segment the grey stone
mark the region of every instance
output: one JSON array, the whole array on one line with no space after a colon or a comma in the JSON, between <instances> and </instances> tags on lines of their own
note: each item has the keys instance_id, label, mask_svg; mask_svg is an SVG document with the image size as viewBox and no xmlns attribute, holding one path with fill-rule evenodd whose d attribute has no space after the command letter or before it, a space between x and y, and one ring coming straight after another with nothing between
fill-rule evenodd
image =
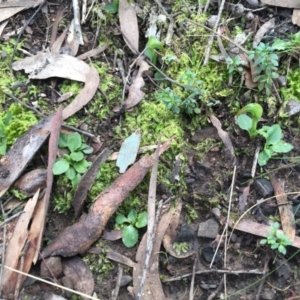
<instances>
[{"instance_id":1,"label":"grey stone","mask_svg":"<svg viewBox=\"0 0 300 300\"><path fill-rule=\"evenodd\" d=\"M273 194L274 190L274 189L271 183L267 179L263 178L259 178L254 180L254 185L256 189L257 189L261 196L265 197L264 198Z\"/></svg>"},{"instance_id":2,"label":"grey stone","mask_svg":"<svg viewBox=\"0 0 300 300\"><path fill-rule=\"evenodd\" d=\"M211 218L204 222L201 222L199 225L198 233L198 237L202 237L215 239L218 233L219 228L219 224L215 219Z\"/></svg>"},{"instance_id":3,"label":"grey stone","mask_svg":"<svg viewBox=\"0 0 300 300\"><path fill-rule=\"evenodd\" d=\"M274 299L275 295L275 291L272 289L267 288L265 289L264 289L261 295L261 299L267 300L271 300Z\"/></svg>"},{"instance_id":4,"label":"grey stone","mask_svg":"<svg viewBox=\"0 0 300 300\"><path fill-rule=\"evenodd\" d=\"M55 256L54 257L50 257L41 262L41 268L40 273L42 278L48 277L52 278L53 276L51 275L53 274L55 277L59 277L62 272L62 268L61 257ZM52 273L52 274L50 272L48 269L50 269Z\"/></svg>"}]
</instances>

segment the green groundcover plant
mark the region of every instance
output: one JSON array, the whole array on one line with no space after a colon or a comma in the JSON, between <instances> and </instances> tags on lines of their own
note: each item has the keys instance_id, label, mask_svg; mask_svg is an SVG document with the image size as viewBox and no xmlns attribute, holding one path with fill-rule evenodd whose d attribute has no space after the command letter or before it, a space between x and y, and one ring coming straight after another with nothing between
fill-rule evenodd
<instances>
[{"instance_id":1,"label":"green groundcover plant","mask_svg":"<svg viewBox=\"0 0 300 300\"><path fill-rule=\"evenodd\" d=\"M292 144L287 143L282 140L282 130L279 124L275 124L271 126L264 126L260 129L257 129L257 125L262 115L263 109L258 103L252 103L247 105L240 110L237 115L237 123L240 128L244 130L248 131L250 138L253 138L259 135L263 136L265 138L265 142L263 150L259 153L258 162L259 165L262 166L266 165L269 159L276 153L285 153L290 152L293 148ZM251 116L247 116L248 112Z\"/></svg>"},{"instance_id":2,"label":"green groundcover plant","mask_svg":"<svg viewBox=\"0 0 300 300\"><path fill-rule=\"evenodd\" d=\"M121 214L117 214L116 219L115 217L116 227L118 229L122 228L122 240L125 246L129 248L135 246L138 240L138 232L137 228L142 228L146 226L148 221L148 217L147 212L143 212L138 214L135 209L132 209L129 213L127 217L125 215Z\"/></svg>"},{"instance_id":3,"label":"green groundcover plant","mask_svg":"<svg viewBox=\"0 0 300 300\"><path fill-rule=\"evenodd\" d=\"M59 175L64 174L71 182L74 189L81 178L81 174L85 173L92 163L85 160L85 155L92 153L93 149L83 142L81 137L79 133L75 132L75 133L69 135L65 134L61 134L59 140L59 147L66 149L68 153L64 154L63 157L57 159L53 167L53 175Z\"/></svg>"},{"instance_id":4,"label":"green groundcover plant","mask_svg":"<svg viewBox=\"0 0 300 300\"><path fill-rule=\"evenodd\" d=\"M260 242L261 245L269 244L272 250L276 250L280 253L284 255L286 254L286 246L292 245L292 241L288 239L288 238L283 232L279 230L279 223L275 222L270 228L271 229L269 233L268 232L266 236L267 238L266 239L262 239Z\"/></svg>"}]
</instances>

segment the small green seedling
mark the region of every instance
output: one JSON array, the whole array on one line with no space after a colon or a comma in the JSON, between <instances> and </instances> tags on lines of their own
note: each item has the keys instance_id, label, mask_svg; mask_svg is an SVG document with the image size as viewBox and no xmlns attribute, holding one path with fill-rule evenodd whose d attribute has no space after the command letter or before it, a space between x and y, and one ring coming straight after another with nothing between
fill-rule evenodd
<instances>
[{"instance_id":1,"label":"small green seedling","mask_svg":"<svg viewBox=\"0 0 300 300\"><path fill-rule=\"evenodd\" d=\"M241 73L243 71L242 62L239 56L238 55L233 58L229 57L228 56L225 60L227 64L228 72L229 74L233 74L235 72L239 72Z\"/></svg>"},{"instance_id":2,"label":"small green seedling","mask_svg":"<svg viewBox=\"0 0 300 300\"><path fill-rule=\"evenodd\" d=\"M181 96L173 90L168 87L163 90L158 91L156 94L157 99L161 100L169 110L178 115L182 111L189 115L196 114L200 113L199 103L204 94L204 90L200 88L202 81L196 78L196 74L189 69L186 69L185 74L178 79L185 85L183 92L186 96L183 97Z\"/></svg>"},{"instance_id":3,"label":"small green seedling","mask_svg":"<svg viewBox=\"0 0 300 300\"><path fill-rule=\"evenodd\" d=\"M62 157L57 159L53 167L53 174L58 175L65 174L68 179L72 182L72 187L76 188L77 185L81 178L81 174L85 173L92 163L85 160L85 155L92 153L93 149L86 144L82 142L82 139L79 133L75 132L75 133L69 135L65 134L61 134L59 140L59 147L67 149L68 153Z\"/></svg>"},{"instance_id":4,"label":"small green seedling","mask_svg":"<svg viewBox=\"0 0 300 300\"><path fill-rule=\"evenodd\" d=\"M135 209L132 209L129 213L127 217L126 217L122 214L117 214L116 219L115 217L116 227L118 229L122 228L122 240L125 246L128 248L135 246L138 240L138 232L137 228L141 228L146 226L148 221L148 216L147 212L143 212L139 214L137 213Z\"/></svg>"},{"instance_id":5,"label":"small green seedling","mask_svg":"<svg viewBox=\"0 0 300 300\"><path fill-rule=\"evenodd\" d=\"M279 124L275 124L271 126L264 126L258 130L257 125L262 115L263 110L261 106L256 103L247 105L238 112L238 116L237 121L239 127L244 130L248 131L250 138L257 137L255 136L260 135L264 137L266 141L264 145L264 149L259 153L258 162L259 165L262 166L266 165L268 161L273 155L275 153L287 153L293 149L292 145L283 141L282 138L282 130ZM247 115L248 112L251 116L251 117Z\"/></svg>"},{"instance_id":6,"label":"small green seedling","mask_svg":"<svg viewBox=\"0 0 300 300\"><path fill-rule=\"evenodd\" d=\"M265 89L266 95L270 96L273 82L273 79L278 78L279 74L277 73L278 63L278 56L274 53L275 49L271 46L263 43L261 43L252 51L248 51L248 59L253 61L253 65L255 69L254 74L255 76L253 81L258 83L258 88L261 92L261 90Z\"/></svg>"},{"instance_id":7,"label":"small green seedling","mask_svg":"<svg viewBox=\"0 0 300 300\"><path fill-rule=\"evenodd\" d=\"M256 103L251 103L249 104L248 104L239 111L237 115L237 122L240 128L244 130L248 131L250 138L252 138L256 137L258 133L257 130L257 125L262 116L263 111L262 106ZM247 114L248 112L251 116L250 118Z\"/></svg>"},{"instance_id":8,"label":"small green seedling","mask_svg":"<svg viewBox=\"0 0 300 300\"><path fill-rule=\"evenodd\" d=\"M7 127L11 121L13 116L11 112L9 112L2 118L4 119L0 119L0 155L5 155L7 150L7 136L6 129Z\"/></svg>"},{"instance_id":9,"label":"small green seedling","mask_svg":"<svg viewBox=\"0 0 300 300\"><path fill-rule=\"evenodd\" d=\"M269 244L272 250L276 250L280 253L284 255L286 254L286 246L292 245L292 241L288 239L288 238L283 232L279 230L279 223L276 222L270 227L271 231L266 235L267 239L262 239L260 242L261 245Z\"/></svg>"},{"instance_id":10,"label":"small green seedling","mask_svg":"<svg viewBox=\"0 0 300 300\"><path fill-rule=\"evenodd\" d=\"M146 49L144 53L151 61L154 65L156 65L157 59L157 50L163 50L163 44L159 40L152 36L150 36L146 45Z\"/></svg>"},{"instance_id":11,"label":"small green seedling","mask_svg":"<svg viewBox=\"0 0 300 300\"><path fill-rule=\"evenodd\" d=\"M273 155L275 153L286 153L290 152L293 148L292 144L287 143L282 140L282 131L279 124L275 124L270 127L271 126L264 126L259 130L258 131L259 134L263 136L266 140L263 151L260 152L258 158L258 162L260 166L264 166Z\"/></svg>"},{"instance_id":12,"label":"small green seedling","mask_svg":"<svg viewBox=\"0 0 300 300\"><path fill-rule=\"evenodd\" d=\"M191 249L191 247L189 243L185 242L180 243L176 242L173 244L173 248L178 256L182 254L182 253L186 253L187 251Z\"/></svg>"}]
</instances>

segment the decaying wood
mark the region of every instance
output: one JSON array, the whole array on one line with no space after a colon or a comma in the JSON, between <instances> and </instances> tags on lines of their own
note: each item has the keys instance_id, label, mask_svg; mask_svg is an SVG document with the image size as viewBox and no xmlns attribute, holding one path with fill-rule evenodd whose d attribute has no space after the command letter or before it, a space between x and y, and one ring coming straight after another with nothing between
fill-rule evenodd
<instances>
[{"instance_id":1,"label":"decaying wood","mask_svg":"<svg viewBox=\"0 0 300 300\"><path fill-rule=\"evenodd\" d=\"M30 161L48 137L51 129L50 128L53 115L52 115L29 129L25 134L18 138L14 145L10 149L4 157L0 161L0 172L3 176L0 176L0 195L1 197L10 186L20 175Z\"/></svg>"},{"instance_id":2,"label":"decaying wood","mask_svg":"<svg viewBox=\"0 0 300 300\"><path fill-rule=\"evenodd\" d=\"M59 255L66 257L75 255L79 253L84 253L100 236L107 222L123 201L129 194L142 180L154 162L155 155L153 154L150 156L146 156L142 158L123 174L109 187L104 190L96 199L87 216L81 218L78 222L64 230L53 243L46 247L42 253L44 257ZM159 154L161 154L169 148L170 144L170 140L161 146Z\"/></svg>"},{"instance_id":3,"label":"decaying wood","mask_svg":"<svg viewBox=\"0 0 300 300\"><path fill-rule=\"evenodd\" d=\"M270 179L272 184L274 188L275 194L276 199L280 215L281 223L283 231L288 238L292 241L294 240L295 236L295 220L292 208L288 201L286 193L284 191L283 185L283 181L281 181L277 180L273 174L270 174Z\"/></svg>"},{"instance_id":4,"label":"decaying wood","mask_svg":"<svg viewBox=\"0 0 300 300\"><path fill-rule=\"evenodd\" d=\"M46 128L50 128L52 133L49 142L48 164L46 190L43 199L37 202L39 195L39 190L35 195L32 200L29 200L25 208L25 213L21 215L14 230L14 234L8 244L7 251L7 255L4 264L9 267L28 273L31 267L33 262L36 263L38 257L43 231L53 180L52 167L55 161L60 130L60 126L62 121L62 110L61 106L54 117L50 118L50 127L46 121ZM19 291L16 286L21 286L26 278L9 269L5 268L1 282L1 290L3 299L8 299L10 294L14 293L14 291ZM22 152L19 147L19 153L15 153L15 160L23 154L32 151L34 154L42 144L40 139L46 138L45 130L42 126L35 136L31 135L32 128L26 133L21 141L26 141L25 137L27 137L27 143L28 149ZM27 159L31 158L28 153L25 157ZM37 139L39 141L29 145ZM15 295L15 299L18 299L18 295ZM27 162L23 159L23 163ZM16 146L15 144L12 148Z\"/></svg>"}]
</instances>

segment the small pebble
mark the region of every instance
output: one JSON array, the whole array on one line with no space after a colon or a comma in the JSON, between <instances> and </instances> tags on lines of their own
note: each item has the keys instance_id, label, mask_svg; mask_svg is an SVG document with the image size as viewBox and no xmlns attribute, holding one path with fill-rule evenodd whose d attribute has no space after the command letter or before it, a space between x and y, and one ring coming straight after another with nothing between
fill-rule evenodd
<instances>
[{"instance_id":1,"label":"small pebble","mask_svg":"<svg viewBox=\"0 0 300 300\"><path fill-rule=\"evenodd\" d=\"M286 76L282 76L282 75L278 77L277 80L278 83L280 87L285 87L287 84L287 80Z\"/></svg>"},{"instance_id":2,"label":"small pebble","mask_svg":"<svg viewBox=\"0 0 300 300\"><path fill-rule=\"evenodd\" d=\"M261 196L265 198L273 194L274 193L274 189L271 183L267 179L263 178L259 178L254 180L254 185L257 190L260 194Z\"/></svg>"},{"instance_id":3,"label":"small pebble","mask_svg":"<svg viewBox=\"0 0 300 300\"><path fill-rule=\"evenodd\" d=\"M254 19L254 14L252 12L248 12L246 15L246 19L250 21Z\"/></svg>"},{"instance_id":4,"label":"small pebble","mask_svg":"<svg viewBox=\"0 0 300 300\"><path fill-rule=\"evenodd\" d=\"M218 16L216 15L211 15L207 20L207 26L211 28L213 28L216 24L216 23Z\"/></svg>"},{"instance_id":5,"label":"small pebble","mask_svg":"<svg viewBox=\"0 0 300 300\"><path fill-rule=\"evenodd\" d=\"M40 273L42 278L48 277L53 278L52 273L55 277L59 277L62 272L62 267L61 258L57 256L53 256L55 257L50 257L41 262L41 268ZM52 274L49 272L48 268L51 270Z\"/></svg>"},{"instance_id":6,"label":"small pebble","mask_svg":"<svg viewBox=\"0 0 300 300\"><path fill-rule=\"evenodd\" d=\"M275 291L273 289L265 288L262 293L261 295L261 299L267 300L271 300L274 299L275 295Z\"/></svg>"},{"instance_id":7,"label":"small pebble","mask_svg":"<svg viewBox=\"0 0 300 300\"><path fill-rule=\"evenodd\" d=\"M211 210L212 213L216 218L217 219L219 220L221 216L221 212L219 208L215 207Z\"/></svg>"},{"instance_id":8,"label":"small pebble","mask_svg":"<svg viewBox=\"0 0 300 300\"><path fill-rule=\"evenodd\" d=\"M219 224L215 219L211 218L204 222L201 222L199 225L198 233L198 237L203 237L208 238L215 239L218 233L219 229Z\"/></svg>"},{"instance_id":9,"label":"small pebble","mask_svg":"<svg viewBox=\"0 0 300 300\"><path fill-rule=\"evenodd\" d=\"M179 243L192 241L196 237L196 233L187 223L183 223L179 232L176 237L175 241Z\"/></svg>"}]
</instances>

